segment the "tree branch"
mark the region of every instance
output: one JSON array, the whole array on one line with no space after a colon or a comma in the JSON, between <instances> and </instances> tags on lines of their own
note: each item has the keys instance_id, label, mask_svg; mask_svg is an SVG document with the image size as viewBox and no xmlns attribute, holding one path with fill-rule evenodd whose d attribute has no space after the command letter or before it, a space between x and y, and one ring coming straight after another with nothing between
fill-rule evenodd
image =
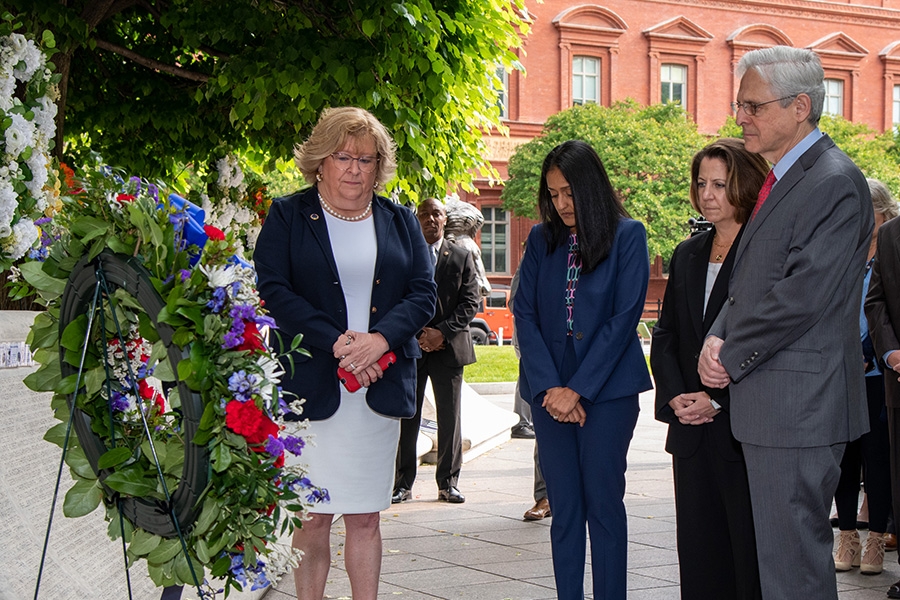
<instances>
[{"instance_id":1,"label":"tree branch","mask_svg":"<svg viewBox=\"0 0 900 600\"><path fill-rule=\"evenodd\" d=\"M104 40L95 38L96 47L110 51L152 70L167 73L175 76L181 78L204 83L208 81L210 77L205 74L192 71L175 66L167 64L157 60L145 57L131 50Z\"/></svg>"}]
</instances>

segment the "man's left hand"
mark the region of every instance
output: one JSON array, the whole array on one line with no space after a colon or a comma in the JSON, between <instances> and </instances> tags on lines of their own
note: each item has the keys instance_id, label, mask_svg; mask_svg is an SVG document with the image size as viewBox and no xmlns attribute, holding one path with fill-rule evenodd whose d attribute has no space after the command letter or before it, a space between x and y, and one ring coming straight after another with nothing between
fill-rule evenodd
<instances>
[{"instance_id":1,"label":"man's left hand","mask_svg":"<svg viewBox=\"0 0 900 600\"><path fill-rule=\"evenodd\" d=\"M445 342L443 334L439 329L429 327L425 327L418 339L419 347L425 352L431 352L444 349L445 347Z\"/></svg>"}]
</instances>

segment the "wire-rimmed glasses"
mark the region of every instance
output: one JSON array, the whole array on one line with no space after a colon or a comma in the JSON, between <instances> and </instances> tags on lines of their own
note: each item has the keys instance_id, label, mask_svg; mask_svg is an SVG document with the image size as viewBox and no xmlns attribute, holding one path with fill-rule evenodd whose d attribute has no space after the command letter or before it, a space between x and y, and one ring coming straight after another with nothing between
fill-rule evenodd
<instances>
[{"instance_id":1,"label":"wire-rimmed glasses","mask_svg":"<svg viewBox=\"0 0 900 600\"><path fill-rule=\"evenodd\" d=\"M339 169L345 171L349 169L354 161L356 161L360 170L365 173L372 173L376 168L379 160L377 156L367 156L355 157L343 152L335 152L330 155Z\"/></svg>"},{"instance_id":2,"label":"wire-rimmed glasses","mask_svg":"<svg viewBox=\"0 0 900 600\"><path fill-rule=\"evenodd\" d=\"M772 103L794 98L798 95L795 94L759 103L749 102L743 102L735 101L730 103L730 107L736 115L739 110L743 109L746 115L751 116L755 116L760 107Z\"/></svg>"}]
</instances>

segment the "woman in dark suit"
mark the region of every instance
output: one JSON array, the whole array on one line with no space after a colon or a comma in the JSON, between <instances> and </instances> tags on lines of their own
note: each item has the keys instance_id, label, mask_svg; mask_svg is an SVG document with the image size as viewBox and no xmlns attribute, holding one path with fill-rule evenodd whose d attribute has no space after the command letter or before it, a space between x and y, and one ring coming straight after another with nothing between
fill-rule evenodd
<instances>
[{"instance_id":1,"label":"woman in dark suit","mask_svg":"<svg viewBox=\"0 0 900 600\"><path fill-rule=\"evenodd\" d=\"M710 144L695 155L691 164L690 204L711 223L713 227L679 244L671 259L662 312L653 333L651 360L656 390L656 419L669 423L666 450L673 455L678 549L682 600L707 600L712 598L761 599L755 540L746 470L739 443L732 436L728 418L728 389L712 389L702 386L696 367L704 337L726 300L733 259L730 249L738 246L743 224L747 221L769 169L766 160L745 150L742 139L724 138Z\"/></svg>"},{"instance_id":2,"label":"woman in dark suit","mask_svg":"<svg viewBox=\"0 0 900 600\"><path fill-rule=\"evenodd\" d=\"M258 274L259 292L285 340L303 333L302 345L311 356L296 356L282 382L284 389L304 400L302 417L310 420L308 433L315 435L315 444L306 446L298 462L306 464L311 482L328 490L328 502L312 506L311 519L295 530L293 544L305 554L294 575L299 600L322 600L330 564L330 530L334 514L342 514L346 530L345 561L354 599L376 600L382 552L378 513L390 505L400 421L415 414L416 360L422 355L414 337L430 320L436 302L432 263L415 214L375 193L395 172L394 145L386 129L373 115L357 107L326 109L309 138L295 152L298 168L313 187L274 202L258 239L254 257ZM353 393L341 386L336 372L339 367L351 372L363 387ZM388 350L396 354L396 364L385 369L377 362Z\"/></svg>"},{"instance_id":3,"label":"woman in dark suit","mask_svg":"<svg viewBox=\"0 0 900 600\"><path fill-rule=\"evenodd\" d=\"M558 599L582 600L587 528L590 532L594 599L624 600L626 592L627 525L624 504L626 456L639 411L638 394L652 387L636 329L643 309L650 271L644 226L628 217L594 148L583 142L570 140L554 148L544 160L538 196L541 222L532 229L521 266L514 311L520 354L520 393L531 405L540 461L552 510L551 542Z\"/></svg>"}]
</instances>

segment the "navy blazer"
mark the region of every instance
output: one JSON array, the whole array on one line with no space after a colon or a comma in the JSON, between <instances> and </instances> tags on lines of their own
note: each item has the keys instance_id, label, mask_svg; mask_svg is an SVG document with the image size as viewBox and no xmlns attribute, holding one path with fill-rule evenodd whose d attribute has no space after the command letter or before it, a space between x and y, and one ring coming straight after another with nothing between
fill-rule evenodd
<instances>
[{"instance_id":1,"label":"navy blazer","mask_svg":"<svg viewBox=\"0 0 900 600\"><path fill-rule=\"evenodd\" d=\"M277 324L282 343L287 346L297 333L303 334L302 347L310 352L310 357L293 354L293 370L287 359L283 359L286 373L282 380L283 388L306 400L302 417L319 421L336 413L340 400L340 384L336 374L339 361L333 356L332 345L347 329L347 309L323 211L318 200L318 189L314 188L275 200L266 218L254 252L260 297ZM416 359L422 354L414 337L433 315L436 295L431 258L418 221L411 210L373 194L372 216L376 230L377 251L372 292L369 331L381 333L397 356L397 363L385 371L383 377L368 388L365 399L374 412L393 417L408 418L415 415Z\"/></svg>"},{"instance_id":2,"label":"navy blazer","mask_svg":"<svg viewBox=\"0 0 900 600\"><path fill-rule=\"evenodd\" d=\"M636 329L643 310L649 277L649 263L645 229L640 222L630 219L620 219L609 257L598 265L594 271L580 274L575 295L573 341L578 367L570 381L562 381L560 375L567 339L565 295L568 248L564 245L549 252L542 223L533 227L528 237L527 248L519 269L520 279L515 298L514 313L520 352L520 391L523 398L539 406L546 391L553 387L565 386L577 392L585 402L594 403L635 395L652 387L643 351Z\"/></svg>"},{"instance_id":3,"label":"navy blazer","mask_svg":"<svg viewBox=\"0 0 900 600\"><path fill-rule=\"evenodd\" d=\"M736 461L742 459L741 448L731 434L728 389L708 388L701 383L697 368L699 355L708 330L719 313L728 296L728 283L734 261L735 252L729 252L722 264L709 298L705 314L703 308L709 259L715 233L714 229L694 236L680 243L672 256L661 315L654 329L650 358L656 389L656 419L670 424L666 444L666 451L683 459L692 456L707 432L717 452L726 460ZM724 408L711 423L698 426L681 424L668 403L678 394L705 391ZM744 228L741 228L732 245L733 250L737 248Z\"/></svg>"}]
</instances>

